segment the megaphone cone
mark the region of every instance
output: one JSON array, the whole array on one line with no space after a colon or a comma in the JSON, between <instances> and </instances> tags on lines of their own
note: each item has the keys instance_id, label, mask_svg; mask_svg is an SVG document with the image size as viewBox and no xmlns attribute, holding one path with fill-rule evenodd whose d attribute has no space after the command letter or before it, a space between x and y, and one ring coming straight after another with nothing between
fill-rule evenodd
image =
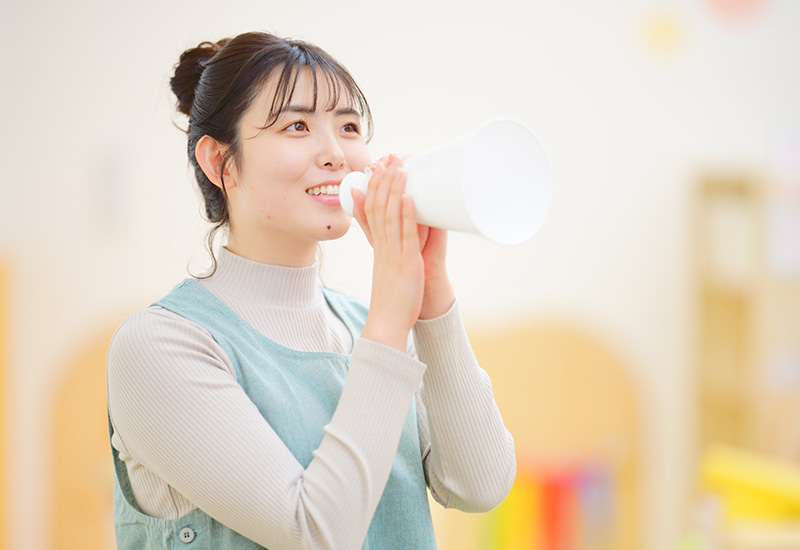
<instances>
[{"instance_id":1,"label":"megaphone cone","mask_svg":"<svg viewBox=\"0 0 800 550\"><path fill-rule=\"evenodd\" d=\"M512 119L496 119L486 123L472 132L404 161L404 168L407 173L405 192L414 200L418 223L444 229L477 233L499 244L514 245L527 241L539 230L547 215L552 199L552 178L549 163L543 147L532 131L523 124ZM352 172L343 179L340 188L340 201L343 208L352 216L353 204L350 187L366 192L369 175L362 172Z\"/></svg>"}]
</instances>

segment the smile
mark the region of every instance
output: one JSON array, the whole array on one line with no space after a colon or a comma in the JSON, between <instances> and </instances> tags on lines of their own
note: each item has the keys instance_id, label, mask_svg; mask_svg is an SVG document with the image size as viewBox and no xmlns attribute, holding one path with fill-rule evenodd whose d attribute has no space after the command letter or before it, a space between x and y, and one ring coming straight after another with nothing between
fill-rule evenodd
<instances>
[{"instance_id":1,"label":"smile","mask_svg":"<svg viewBox=\"0 0 800 550\"><path fill-rule=\"evenodd\" d=\"M307 189L306 193L310 195L339 195L339 185L323 185L308 189Z\"/></svg>"}]
</instances>

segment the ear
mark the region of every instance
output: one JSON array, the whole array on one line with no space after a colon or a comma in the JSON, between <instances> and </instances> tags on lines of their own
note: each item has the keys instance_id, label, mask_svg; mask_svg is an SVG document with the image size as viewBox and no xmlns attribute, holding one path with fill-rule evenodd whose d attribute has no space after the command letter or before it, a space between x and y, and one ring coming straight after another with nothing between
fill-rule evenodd
<instances>
[{"instance_id":1,"label":"ear","mask_svg":"<svg viewBox=\"0 0 800 550\"><path fill-rule=\"evenodd\" d=\"M213 184L222 189L222 175L225 175L225 188L230 189L236 186L235 178L232 178L230 172L226 167L223 173L221 169L222 158L227 147L208 135L204 135L198 142L195 148L195 155L198 162L204 173Z\"/></svg>"}]
</instances>

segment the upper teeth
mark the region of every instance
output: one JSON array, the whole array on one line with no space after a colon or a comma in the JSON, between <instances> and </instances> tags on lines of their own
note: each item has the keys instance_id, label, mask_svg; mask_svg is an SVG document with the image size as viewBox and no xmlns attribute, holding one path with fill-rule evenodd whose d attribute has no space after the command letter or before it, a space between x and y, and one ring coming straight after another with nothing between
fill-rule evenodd
<instances>
[{"instance_id":1,"label":"upper teeth","mask_svg":"<svg viewBox=\"0 0 800 550\"><path fill-rule=\"evenodd\" d=\"M322 194L327 195L339 195L339 185L324 185L322 186L315 187L307 190L307 193L313 195L318 195Z\"/></svg>"}]
</instances>

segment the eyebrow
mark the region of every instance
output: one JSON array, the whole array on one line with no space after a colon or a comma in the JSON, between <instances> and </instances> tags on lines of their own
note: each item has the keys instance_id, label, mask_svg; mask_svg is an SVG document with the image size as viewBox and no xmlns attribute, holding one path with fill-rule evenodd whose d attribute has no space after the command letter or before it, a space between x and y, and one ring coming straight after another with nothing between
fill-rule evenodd
<instances>
[{"instance_id":1,"label":"eyebrow","mask_svg":"<svg viewBox=\"0 0 800 550\"><path fill-rule=\"evenodd\" d=\"M316 109L310 107L294 105L288 105L281 109L280 114L289 112L296 113L305 113L312 114L316 112ZM360 113L352 107L335 109L333 112L335 116L350 115L360 117Z\"/></svg>"}]
</instances>

